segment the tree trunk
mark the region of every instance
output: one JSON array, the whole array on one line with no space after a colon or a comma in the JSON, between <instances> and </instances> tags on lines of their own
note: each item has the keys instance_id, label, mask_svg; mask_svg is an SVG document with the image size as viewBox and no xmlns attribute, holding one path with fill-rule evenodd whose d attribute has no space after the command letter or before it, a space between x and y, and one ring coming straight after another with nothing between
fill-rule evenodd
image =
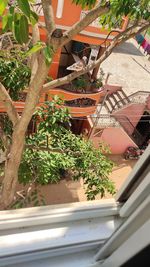
<instances>
[{"instance_id":1,"label":"tree trunk","mask_svg":"<svg viewBox=\"0 0 150 267\"><path fill-rule=\"evenodd\" d=\"M3 182L2 187L2 194L1 198L2 206L5 208L9 206L12 202L14 199L15 192L18 179L18 171L20 164L24 146L25 132L23 131L18 130L14 130L13 136L12 139L12 144L10 148L10 152L7 157L7 159L5 165L5 173Z\"/></svg>"}]
</instances>

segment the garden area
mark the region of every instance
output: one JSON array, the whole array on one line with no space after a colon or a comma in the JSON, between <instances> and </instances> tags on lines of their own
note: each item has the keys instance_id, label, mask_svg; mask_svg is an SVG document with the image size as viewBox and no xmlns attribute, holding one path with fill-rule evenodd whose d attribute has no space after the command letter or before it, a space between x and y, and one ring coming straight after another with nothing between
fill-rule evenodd
<instances>
[{"instance_id":1,"label":"garden area","mask_svg":"<svg viewBox=\"0 0 150 267\"><path fill-rule=\"evenodd\" d=\"M42 0L38 5L42 12L42 17L37 11L37 3L33 0L0 0L0 7L0 109L0 141L1 159L0 202L0 209L20 208L32 205L34 206L54 203L50 196L60 196L56 203L82 200L93 200L116 195L115 184L111 176L116 167L109 155L109 147L101 142L96 150L92 143L81 135L75 135L71 130L71 116L66 106L87 107L91 106L90 113L80 113L85 117L95 113L103 83L103 73L93 80L88 76L107 59L114 49L129 39L149 28L150 22L149 1L115 1L101 1L97 4L97 0L72 0L79 9L89 8L88 13L66 29L58 29L55 24L56 16L54 10L53 1ZM82 43L82 34L85 29L86 34L85 43L96 43L100 50L101 44L105 48L102 54L94 58L91 63L85 62L81 67L58 77L59 60L58 51L62 50L68 43L77 38ZM59 88L78 94L86 94L86 96L72 98L70 102L62 100L56 93L53 98L40 100L44 94L49 96L49 92ZM95 37L96 33L90 31L87 35L86 28L100 17L98 28L103 27L101 37ZM82 197L64 198L69 194L70 186L74 186L76 182L75 191L82 186L84 192ZM126 15L131 19L129 24L125 23L123 28L117 30L115 25L122 25L123 19ZM98 99L88 97L91 92L98 95ZM64 188L57 191L56 186L59 190L59 185ZM49 74L52 69L53 76Z\"/></svg>"},{"instance_id":2,"label":"garden area","mask_svg":"<svg viewBox=\"0 0 150 267\"><path fill-rule=\"evenodd\" d=\"M32 205L40 205L39 199L40 193L35 189L41 187L41 199L44 195L42 186L53 184L59 184L64 179L68 179L77 182L82 180L84 186L86 198L88 200L94 200L97 195L103 198L108 191L112 196L115 192L115 184L109 179L109 175L112 171L114 164L104 153L109 153L108 147L101 143L99 149L95 149L92 143L86 140L81 136L77 136L70 131L70 116L67 109L62 106L63 102L57 96L52 102L45 102L44 106L40 107L35 113L32 119L36 125L34 132L26 134L26 143L18 174L19 183L25 186L25 190L21 191L23 193L16 193L15 200L12 206L14 208L21 204L20 208L32 203L33 199L37 201ZM7 144L3 142L1 144L1 149L7 153L7 148L9 147L12 133L12 126L6 115L1 116L1 120L5 121L3 129L3 138L7 139ZM59 195L65 193L60 191ZM5 167L2 162L1 167ZM44 203L44 198L40 200ZM50 190L51 186L48 187Z\"/></svg>"},{"instance_id":3,"label":"garden area","mask_svg":"<svg viewBox=\"0 0 150 267\"><path fill-rule=\"evenodd\" d=\"M77 180L79 181L74 181L69 177L64 177L66 178L61 178L61 179L58 184L38 185L33 185L29 190L32 200L30 203L30 196L28 200L25 201L24 193L27 188L22 185L18 184L17 189L17 195L20 196L20 202L15 203L15 207L19 207L22 203L27 202L27 204L25 204L29 207L31 206L60 204L67 203L80 202L87 201L87 198L85 192L86 188L84 185L83 179ZM116 192L120 189L124 182L125 181L132 170L137 161L135 160L131 160L125 161L121 155L110 155L109 157L115 164L111 174L110 173L110 178L114 182L116 190ZM109 199L115 197L108 193L107 192L103 199ZM101 200L101 197L97 195L94 200Z\"/></svg>"},{"instance_id":4,"label":"garden area","mask_svg":"<svg viewBox=\"0 0 150 267\"><path fill-rule=\"evenodd\" d=\"M98 195L103 198L106 192L108 192L113 195L115 192L115 187L113 183L108 177L112 170L113 166L113 162L106 157L104 153L109 151L108 147L101 144L99 150L95 149L92 143L86 140L81 136L77 136L71 132L71 117L66 107L65 109L64 102L59 97L54 96L52 101L47 101L41 106L37 108L31 119L26 132L25 141L25 147L18 172L18 178L17 187L24 189L15 191L15 197L13 202L10 207L14 208L23 207L30 205L40 205L45 203L43 190L50 191L55 185L59 189L66 179L75 186L82 180L82 185L85 189L84 194L87 200L93 200ZM0 79L13 101L25 101L27 93L26 89L29 85L31 77L31 71L24 58L25 52L13 47L13 49L8 49L6 54L3 50L0 57ZM13 134L13 125L6 113L0 113L1 137L1 154L4 154L5 160L1 164L1 177L3 176L5 167L7 163L7 157L12 142ZM74 85L79 89L85 89L86 85L86 81L81 77L74 81ZM65 195L64 190L57 195ZM2 178L1 179L1 186L3 185ZM100 85L103 83L99 80ZM66 200L70 202L71 199ZM49 196L48 201L49 204Z\"/></svg>"}]
</instances>

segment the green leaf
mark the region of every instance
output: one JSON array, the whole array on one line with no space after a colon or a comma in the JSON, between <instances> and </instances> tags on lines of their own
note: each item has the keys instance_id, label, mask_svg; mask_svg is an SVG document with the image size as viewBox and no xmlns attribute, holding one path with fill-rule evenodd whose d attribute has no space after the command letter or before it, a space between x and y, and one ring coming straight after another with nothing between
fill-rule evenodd
<instances>
[{"instance_id":1,"label":"green leaf","mask_svg":"<svg viewBox=\"0 0 150 267\"><path fill-rule=\"evenodd\" d=\"M12 14L8 14L8 26L9 30L13 31L12 30L13 22L13 15Z\"/></svg>"},{"instance_id":2,"label":"green leaf","mask_svg":"<svg viewBox=\"0 0 150 267\"><path fill-rule=\"evenodd\" d=\"M83 9L84 8L87 7L91 8L96 4L96 0L73 0L71 1L77 5L81 5Z\"/></svg>"},{"instance_id":3,"label":"green leaf","mask_svg":"<svg viewBox=\"0 0 150 267\"><path fill-rule=\"evenodd\" d=\"M39 41L40 42L38 42L31 48L26 52L26 56L29 56L37 52L43 48L43 43Z\"/></svg>"},{"instance_id":4,"label":"green leaf","mask_svg":"<svg viewBox=\"0 0 150 267\"><path fill-rule=\"evenodd\" d=\"M0 3L0 16L2 16L8 3L8 0L1 0Z\"/></svg>"},{"instance_id":5,"label":"green leaf","mask_svg":"<svg viewBox=\"0 0 150 267\"><path fill-rule=\"evenodd\" d=\"M17 42L21 44L22 44L22 41L20 33L20 22L21 14L17 13L15 13L14 18L14 36Z\"/></svg>"},{"instance_id":6,"label":"green leaf","mask_svg":"<svg viewBox=\"0 0 150 267\"><path fill-rule=\"evenodd\" d=\"M27 43L29 38L29 30L28 21L25 15L22 15L19 21L20 28L20 32L22 43Z\"/></svg>"},{"instance_id":7,"label":"green leaf","mask_svg":"<svg viewBox=\"0 0 150 267\"><path fill-rule=\"evenodd\" d=\"M45 58L46 64L49 65L51 64L52 60L52 48L50 46L46 46L43 50Z\"/></svg>"},{"instance_id":8,"label":"green leaf","mask_svg":"<svg viewBox=\"0 0 150 267\"><path fill-rule=\"evenodd\" d=\"M30 20L33 26L38 22L38 18L39 18L37 14L31 10Z\"/></svg>"},{"instance_id":9,"label":"green leaf","mask_svg":"<svg viewBox=\"0 0 150 267\"><path fill-rule=\"evenodd\" d=\"M9 9L10 14L12 14L13 16L14 12L14 6L11 6Z\"/></svg>"},{"instance_id":10,"label":"green leaf","mask_svg":"<svg viewBox=\"0 0 150 267\"><path fill-rule=\"evenodd\" d=\"M7 31L8 27L7 28L8 22L8 15L4 15L2 18L2 29L3 31Z\"/></svg>"},{"instance_id":11,"label":"green leaf","mask_svg":"<svg viewBox=\"0 0 150 267\"><path fill-rule=\"evenodd\" d=\"M19 7L24 14L29 18L30 18L31 10L30 11L30 6L28 2L28 0L17 0L17 2L19 6Z\"/></svg>"}]
</instances>

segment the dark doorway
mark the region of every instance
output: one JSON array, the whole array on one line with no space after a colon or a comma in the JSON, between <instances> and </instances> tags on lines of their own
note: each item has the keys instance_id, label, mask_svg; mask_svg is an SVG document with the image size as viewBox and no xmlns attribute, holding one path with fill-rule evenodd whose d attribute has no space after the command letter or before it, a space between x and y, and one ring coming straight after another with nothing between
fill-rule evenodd
<instances>
[{"instance_id":1,"label":"dark doorway","mask_svg":"<svg viewBox=\"0 0 150 267\"><path fill-rule=\"evenodd\" d=\"M136 129L141 135L143 137L142 144L145 144L150 138L150 116L149 112L145 111L141 117L141 118L136 127Z\"/></svg>"},{"instance_id":2,"label":"dark doorway","mask_svg":"<svg viewBox=\"0 0 150 267\"><path fill-rule=\"evenodd\" d=\"M84 122L84 118L80 117L82 118L72 118L71 121L71 130L74 134L79 135L82 133L83 126Z\"/></svg>"}]
</instances>

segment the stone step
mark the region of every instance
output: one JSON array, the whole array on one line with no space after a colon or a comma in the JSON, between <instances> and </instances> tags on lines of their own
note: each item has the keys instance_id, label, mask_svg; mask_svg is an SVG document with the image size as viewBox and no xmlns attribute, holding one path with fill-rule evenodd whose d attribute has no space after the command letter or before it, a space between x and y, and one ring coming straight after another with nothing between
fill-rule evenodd
<instances>
[{"instance_id":1,"label":"stone step","mask_svg":"<svg viewBox=\"0 0 150 267\"><path fill-rule=\"evenodd\" d=\"M105 102L105 106L109 112L110 113L112 113L113 112L115 107L118 109L123 108L123 107L131 102L125 92L121 89L113 93L108 95Z\"/></svg>"}]
</instances>

